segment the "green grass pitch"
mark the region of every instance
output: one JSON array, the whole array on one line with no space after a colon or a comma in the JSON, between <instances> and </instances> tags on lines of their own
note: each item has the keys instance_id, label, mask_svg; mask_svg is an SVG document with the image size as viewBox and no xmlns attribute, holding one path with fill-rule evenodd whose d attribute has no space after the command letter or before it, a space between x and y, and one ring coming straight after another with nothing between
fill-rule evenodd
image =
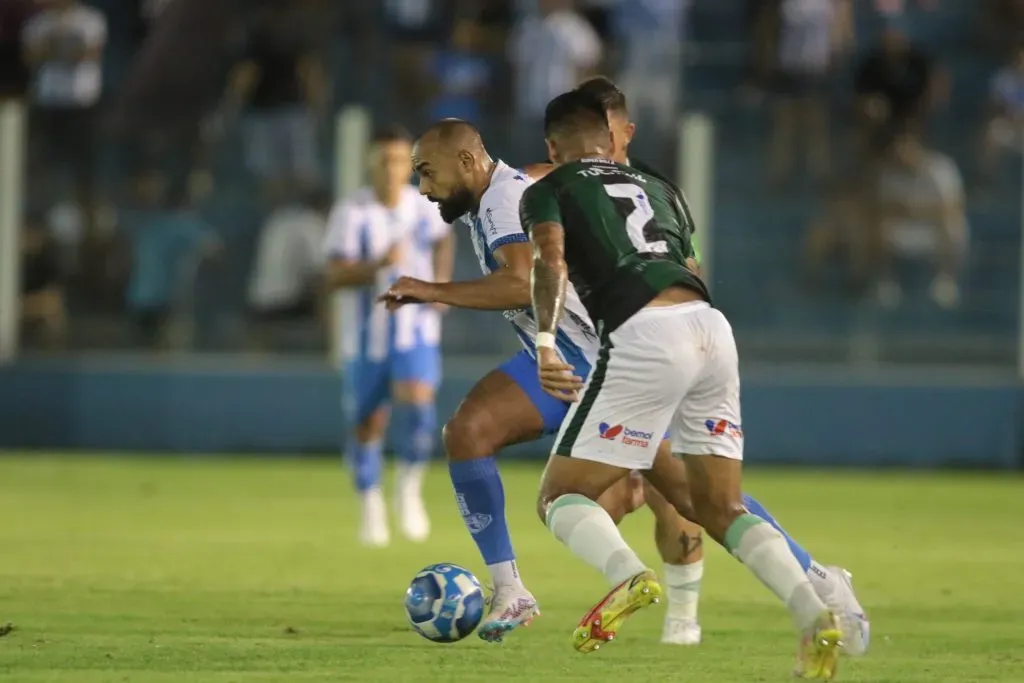
<instances>
[{"instance_id":1,"label":"green grass pitch","mask_svg":"<svg viewBox=\"0 0 1024 683\"><path fill-rule=\"evenodd\" d=\"M7 683L435 682L584 681L739 683L787 680L797 646L787 616L771 595L718 547L709 552L701 612L705 643L695 650L658 645L662 606L634 616L614 643L589 656L578 655L568 640L577 619L607 590L601 578L555 542L532 514L538 467L506 463L504 470L511 526L525 579L542 603L543 617L497 647L474 637L453 645L435 645L414 634L405 624L401 596L415 571L436 560L460 563L487 577L455 509L444 468L434 468L427 486L435 536L418 547L398 540L391 548L372 552L353 544L354 503L345 473L331 460L210 459L0 455L0 623L12 621L16 629L0 639L0 681ZM820 560L846 564L873 619L873 645L867 658L843 660L839 680L897 683L1024 681L1024 481L1011 476L754 470L746 484ZM657 567L645 510L624 523L625 536Z\"/></svg>"}]
</instances>

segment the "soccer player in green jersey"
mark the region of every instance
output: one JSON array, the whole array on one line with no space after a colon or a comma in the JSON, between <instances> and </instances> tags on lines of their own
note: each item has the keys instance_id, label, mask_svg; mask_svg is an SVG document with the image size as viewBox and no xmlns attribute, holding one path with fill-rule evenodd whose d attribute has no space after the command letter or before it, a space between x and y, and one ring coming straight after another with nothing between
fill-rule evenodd
<instances>
[{"instance_id":1,"label":"soccer player in green jersey","mask_svg":"<svg viewBox=\"0 0 1024 683\"><path fill-rule=\"evenodd\" d=\"M640 470L682 515L697 523L749 568L787 606L802 636L796 672L800 677L827 680L834 676L841 633L836 619L817 595L783 537L772 525L745 510L741 491L742 449L737 351L729 322L712 306L705 283L684 264L693 254L690 224L675 193L657 178L611 160L613 141L604 106L589 94L573 90L549 102L544 123L549 155L556 168L524 193L520 207L521 220L533 243L532 302L539 333L536 340L539 379L548 393L575 401L562 425L541 482L538 509L551 532L580 558L603 573L614 587L583 619L573 635L575 648L588 653L612 638L624 618L661 597L662 589L655 575L626 544L610 516L594 501L631 470ZM555 351L555 335L570 280L596 327L602 343L597 360L584 384ZM678 459L657 450L667 432Z\"/></svg>"},{"instance_id":2,"label":"soccer player in green jersey","mask_svg":"<svg viewBox=\"0 0 1024 683\"><path fill-rule=\"evenodd\" d=\"M680 516L669 502L640 476L631 476L622 480L603 494L598 501L617 522L645 501L655 516L655 542L664 565L663 578L668 599L662 638L662 643L692 645L700 642L701 634L697 613L701 581L703 576L703 548L700 528ZM744 508L773 525L786 539L793 554L810 580L818 595L839 619L843 632L844 654L858 656L866 653L870 640L870 622L854 591L851 573L840 566L820 564L775 518L757 499L744 493ZM613 81L603 76L595 76L582 82L576 89L597 98L605 109L613 139L612 160L625 164L663 181L675 192L676 184L658 171L629 156L629 147L637 127L630 119L626 97ZM685 218L692 223L685 197L678 194ZM692 233L691 240L697 260L700 252ZM697 271L696 264L688 261L691 270Z\"/></svg>"}]
</instances>

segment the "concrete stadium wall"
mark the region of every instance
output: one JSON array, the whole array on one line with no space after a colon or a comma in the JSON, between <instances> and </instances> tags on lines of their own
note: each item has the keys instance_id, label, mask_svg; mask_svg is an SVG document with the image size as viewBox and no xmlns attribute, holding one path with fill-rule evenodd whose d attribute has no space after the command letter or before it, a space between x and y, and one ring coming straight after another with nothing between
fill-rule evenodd
<instances>
[{"instance_id":1,"label":"concrete stadium wall","mask_svg":"<svg viewBox=\"0 0 1024 683\"><path fill-rule=\"evenodd\" d=\"M213 357L164 360L109 358L22 361L0 368L0 448L74 449L216 453L230 452L285 453L336 452L345 432L340 410L340 382L336 374L319 362ZM796 463L818 465L962 466L1010 468L1024 466L1024 390L1009 371L997 374L932 372L752 368L744 374L743 408L748 462ZM446 381L439 398L441 418L450 415L472 383L494 364L492 359L448 359ZM514 449L519 457L543 457L547 446L534 444Z\"/></svg>"}]
</instances>

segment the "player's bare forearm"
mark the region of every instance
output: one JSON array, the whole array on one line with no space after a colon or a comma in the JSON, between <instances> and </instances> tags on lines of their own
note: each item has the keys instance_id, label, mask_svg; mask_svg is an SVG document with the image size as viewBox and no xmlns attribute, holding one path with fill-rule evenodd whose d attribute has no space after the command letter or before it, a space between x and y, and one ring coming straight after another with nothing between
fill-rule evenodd
<instances>
[{"instance_id":1,"label":"player's bare forearm","mask_svg":"<svg viewBox=\"0 0 1024 683\"><path fill-rule=\"evenodd\" d=\"M529 277L506 266L486 276L476 280L456 282L437 282L431 288L429 301L454 307L482 310L507 310L524 308L530 305Z\"/></svg>"},{"instance_id":2,"label":"player's bare forearm","mask_svg":"<svg viewBox=\"0 0 1024 683\"><path fill-rule=\"evenodd\" d=\"M449 231L446 236L436 242L433 247L433 263L436 282L447 282L451 281L454 267L455 247L455 239L453 231Z\"/></svg>"},{"instance_id":3,"label":"player's bare forearm","mask_svg":"<svg viewBox=\"0 0 1024 683\"><path fill-rule=\"evenodd\" d=\"M554 333L563 312L567 282L567 269L564 257L564 235L562 227L556 223L546 222L535 226L531 232L534 255L531 276L531 295L533 309L539 332Z\"/></svg>"},{"instance_id":4,"label":"player's bare forearm","mask_svg":"<svg viewBox=\"0 0 1024 683\"><path fill-rule=\"evenodd\" d=\"M373 283L381 265L377 262L348 262L344 263L333 263L329 265L325 277L325 283L328 290L367 286Z\"/></svg>"}]
</instances>

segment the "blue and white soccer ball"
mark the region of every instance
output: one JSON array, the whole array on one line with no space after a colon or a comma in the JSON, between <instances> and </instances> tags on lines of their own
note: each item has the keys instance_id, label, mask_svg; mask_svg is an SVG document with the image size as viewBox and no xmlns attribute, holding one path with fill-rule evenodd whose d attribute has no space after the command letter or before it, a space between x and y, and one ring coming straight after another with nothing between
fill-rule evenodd
<instances>
[{"instance_id":1,"label":"blue and white soccer ball","mask_svg":"<svg viewBox=\"0 0 1024 683\"><path fill-rule=\"evenodd\" d=\"M406 592L405 607L411 625L420 635L434 642L447 643L459 641L473 632L481 621L484 613L485 601L481 585L472 573L458 565L440 563L426 567L415 576Z\"/></svg>"}]
</instances>

